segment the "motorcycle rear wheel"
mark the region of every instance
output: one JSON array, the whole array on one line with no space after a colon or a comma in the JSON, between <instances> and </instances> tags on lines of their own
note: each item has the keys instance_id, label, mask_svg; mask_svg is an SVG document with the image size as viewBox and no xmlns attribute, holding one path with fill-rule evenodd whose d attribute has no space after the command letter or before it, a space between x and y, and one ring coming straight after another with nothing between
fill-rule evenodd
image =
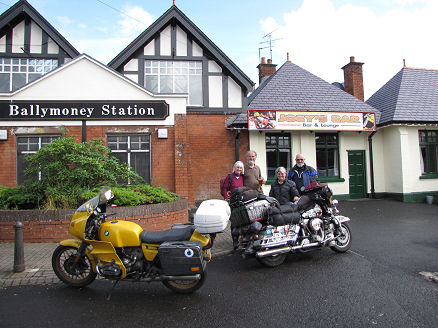
<instances>
[{"instance_id":1,"label":"motorcycle rear wheel","mask_svg":"<svg viewBox=\"0 0 438 328\"><path fill-rule=\"evenodd\" d=\"M265 266L268 267L273 268L278 266L282 264L285 260L287 256L286 252L281 254L273 255L272 256L262 257L263 258L256 257L259 262L260 263Z\"/></svg>"},{"instance_id":2,"label":"motorcycle rear wheel","mask_svg":"<svg viewBox=\"0 0 438 328\"><path fill-rule=\"evenodd\" d=\"M183 294L189 294L194 292L200 288L203 284L206 278L206 271L205 271L201 274L201 278L198 280L191 281L181 280L165 280L161 282L165 285L165 286L171 290L176 293Z\"/></svg>"},{"instance_id":3,"label":"motorcycle rear wheel","mask_svg":"<svg viewBox=\"0 0 438 328\"><path fill-rule=\"evenodd\" d=\"M341 235L335 241L335 245L329 247L334 251L339 253L343 253L349 250L351 246L351 238L352 232L350 226L345 222L343 223L342 223L340 228L341 230Z\"/></svg>"},{"instance_id":4,"label":"motorcycle rear wheel","mask_svg":"<svg viewBox=\"0 0 438 328\"><path fill-rule=\"evenodd\" d=\"M61 281L68 285L76 288L83 287L94 281L97 275L92 269L91 262L87 256L81 257L77 263L74 259L77 253L77 249L70 246L58 246L55 250L52 256L52 266L55 273Z\"/></svg>"}]
</instances>

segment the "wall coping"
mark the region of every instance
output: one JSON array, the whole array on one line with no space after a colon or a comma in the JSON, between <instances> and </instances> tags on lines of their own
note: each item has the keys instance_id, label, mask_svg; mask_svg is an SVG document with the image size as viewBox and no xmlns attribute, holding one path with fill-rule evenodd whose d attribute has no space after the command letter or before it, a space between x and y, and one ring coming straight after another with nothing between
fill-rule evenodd
<instances>
[{"instance_id":1,"label":"wall coping","mask_svg":"<svg viewBox=\"0 0 438 328\"><path fill-rule=\"evenodd\" d=\"M62 209L58 210L0 210L0 222L13 222L20 221L24 222L47 221L70 221L76 209ZM108 212L116 213L113 218L139 217L159 214L173 212L181 210L188 209L188 200L185 198L180 198L175 201L166 203L153 204L127 207L117 207L108 209Z\"/></svg>"}]
</instances>

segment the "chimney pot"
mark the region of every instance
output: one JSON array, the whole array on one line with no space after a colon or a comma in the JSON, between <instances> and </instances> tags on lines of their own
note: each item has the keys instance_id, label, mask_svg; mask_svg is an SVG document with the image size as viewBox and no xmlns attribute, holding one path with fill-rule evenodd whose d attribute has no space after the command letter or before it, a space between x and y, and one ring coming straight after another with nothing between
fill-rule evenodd
<instances>
[{"instance_id":1,"label":"chimney pot","mask_svg":"<svg viewBox=\"0 0 438 328\"><path fill-rule=\"evenodd\" d=\"M263 57L261 59L261 64L265 64L266 63L266 59L267 58Z\"/></svg>"},{"instance_id":2,"label":"chimney pot","mask_svg":"<svg viewBox=\"0 0 438 328\"><path fill-rule=\"evenodd\" d=\"M350 62L355 62L355 57L354 56L350 56Z\"/></svg>"},{"instance_id":3,"label":"chimney pot","mask_svg":"<svg viewBox=\"0 0 438 328\"><path fill-rule=\"evenodd\" d=\"M287 62L290 62L289 52L287 52Z\"/></svg>"},{"instance_id":4,"label":"chimney pot","mask_svg":"<svg viewBox=\"0 0 438 328\"><path fill-rule=\"evenodd\" d=\"M268 59L267 62L268 64L272 64L272 59Z\"/></svg>"}]
</instances>

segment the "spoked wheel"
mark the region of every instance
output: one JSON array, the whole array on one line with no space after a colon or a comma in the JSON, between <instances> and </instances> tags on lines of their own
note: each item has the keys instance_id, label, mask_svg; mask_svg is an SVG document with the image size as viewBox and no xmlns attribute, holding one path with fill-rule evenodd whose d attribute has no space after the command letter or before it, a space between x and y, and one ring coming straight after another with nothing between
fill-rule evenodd
<instances>
[{"instance_id":1,"label":"spoked wheel","mask_svg":"<svg viewBox=\"0 0 438 328\"><path fill-rule=\"evenodd\" d=\"M201 278L198 280L166 280L162 281L165 286L171 290L176 293L185 294L189 294L194 292L202 286L205 280L206 276L206 271L205 271L201 274Z\"/></svg>"},{"instance_id":2,"label":"spoked wheel","mask_svg":"<svg viewBox=\"0 0 438 328\"><path fill-rule=\"evenodd\" d=\"M58 246L55 250L52 256L52 266L54 271L58 278L66 284L73 287L83 287L89 284L95 280L97 274L93 272L89 258L86 256L81 257L78 261L75 261L77 250L76 248L69 246Z\"/></svg>"},{"instance_id":3,"label":"spoked wheel","mask_svg":"<svg viewBox=\"0 0 438 328\"><path fill-rule=\"evenodd\" d=\"M342 223L340 228L339 228L341 233L340 233L339 237L335 240L335 245L334 245L330 247L333 251L341 253L345 252L349 250L351 245L351 229L348 223Z\"/></svg>"},{"instance_id":4,"label":"spoked wheel","mask_svg":"<svg viewBox=\"0 0 438 328\"><path fill-rule=\"evenodd\" d=\"M259 262L263 265L267 267L273 268L278 266L282 264L285 260L287 256L286 252L281 254L279 254L266 257L260 257L262 258L256 257Z\"/></svg>"}]
</instances>

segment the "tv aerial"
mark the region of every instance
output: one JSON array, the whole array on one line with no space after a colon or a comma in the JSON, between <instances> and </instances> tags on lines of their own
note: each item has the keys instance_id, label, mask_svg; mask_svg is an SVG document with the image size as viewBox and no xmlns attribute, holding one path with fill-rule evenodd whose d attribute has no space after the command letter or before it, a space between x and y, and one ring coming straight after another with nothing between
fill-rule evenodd
<instances>
[{"instance_id":1,"label":"tv aerial","mask_svg":"<svg viewBox=\"0 0 438 328\"><path fill-rule=\"evenodd\" d=\"M263 36L263 39L266 39L258 44L268 44L268 45L260 47L259 48L259 61L260 63L261 55L261 50L269 48L270 54L270 58L272 62L272 54L273 42L278 41L276 40L280 40L283 38L273 39L272 38L272 34L278 29L276 29L272 31Z\"/></svg>"}]
</instances>

